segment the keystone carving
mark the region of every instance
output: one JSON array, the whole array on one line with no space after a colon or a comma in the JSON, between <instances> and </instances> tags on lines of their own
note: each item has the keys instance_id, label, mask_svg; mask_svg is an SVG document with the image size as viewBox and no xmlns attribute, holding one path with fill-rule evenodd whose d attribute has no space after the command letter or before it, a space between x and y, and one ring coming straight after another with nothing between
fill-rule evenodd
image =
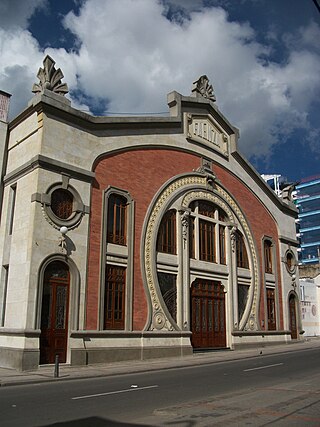
<instances>
[{"instance_id":1,"label":"keystone carving","mask_svg":"<svg viewBox=\"0 0 320 427\"><path fill-rule=\"evenodd\" d=\"M33 84L32 92L36 94L39 93L43 93L45 89L46 89L63 96L69 92L68 87L66 83L62 83L61 80L64 76L60 68L58 69L55 68L55 62L48 54L43 61L43 68L39 68L37 76L41 82Z\"/></svg>"},{"instance_id":2,"label":"keystone carving","mask_svg":"<svg viewBox=\"0 0 320 427\"><path fill-rule=\"evenodd\" d=\"M202 75L197 81L193 82L192 94L193 94L197 97L202 97L210 100L214 102L216 101L216 98L214 92L213 86L209 83L209 79L206 75Z\"/></svg>"}]
</instances>

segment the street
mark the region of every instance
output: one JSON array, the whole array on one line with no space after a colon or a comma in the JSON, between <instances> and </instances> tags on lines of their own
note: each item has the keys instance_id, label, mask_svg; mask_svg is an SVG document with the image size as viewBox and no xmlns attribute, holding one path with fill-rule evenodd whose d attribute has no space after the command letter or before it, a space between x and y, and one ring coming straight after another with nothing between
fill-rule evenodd
<instances>
[{"instance_id":1,"label":"street","mask_svg":"<svg viewBox=\"0 0 320 427\"><path fill-rule=\"evenodd\" d=\"M242 360L224 362L135 374L122 375L93 379L81 379L66 381L0 388L1 426L91 426L95 427L148 425L153 426L180 426L184 427L221 425L286 426L320 426L320 372L319 368L320 352L318 348L271 355L263 355Z\"/></svg>"}]
</instances>

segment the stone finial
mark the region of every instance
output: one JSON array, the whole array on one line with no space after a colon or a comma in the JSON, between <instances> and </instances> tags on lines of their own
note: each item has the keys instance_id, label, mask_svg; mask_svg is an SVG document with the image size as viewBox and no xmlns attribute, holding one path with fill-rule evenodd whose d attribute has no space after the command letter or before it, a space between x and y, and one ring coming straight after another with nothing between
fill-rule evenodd
<instances>
[{"instance_id":1,"label":"stone finial","mask_svg":"<svg viewBox=\"0 0 320 427\"><path fill-rule=\"evenodd\" d=\"M55 62L48 54L43 61L43 68L39 68L37 76L41 82L33 84L32 92L36 94L39 93L43 93L45 89L52 91L60 95L64 95L68 93L68 87L66 83L62 83L61 80L64 76L60 68L56 70L54 64L55 66Z\"/></svg>"},{"instance_id":2,"label":"stone finial","mask_svg":"<svg viewBox=\"0 0 320 427\"><path fill-rule=\"evenodd\" d=\"M286 186L282 191L281 194L282 199L285 201L293 202L293 196L292 194L295 189L296 183Z\"/></svg>"},{"instance_id":3,"label":"stone finial","mask_svg":"<svg viewBox=\"0 0 320 427\"><path fill-rule=\"evenodd\" d=\"M193 83L192 94L197 97L203 97L210 100L214 102L216 101L216 98L214 93L213 86L209 83L209 79L206 75L202 75L199 79L194 82Z\"/></svg>"}]
</instances>

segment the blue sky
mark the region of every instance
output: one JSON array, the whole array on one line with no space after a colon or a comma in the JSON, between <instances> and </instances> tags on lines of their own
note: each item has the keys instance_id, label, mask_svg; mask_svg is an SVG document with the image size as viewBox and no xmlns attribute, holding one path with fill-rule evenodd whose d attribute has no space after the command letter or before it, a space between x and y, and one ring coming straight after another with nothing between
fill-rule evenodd
<instances>
[{"instance_id":1,"label":"blue sky","mask_svg":"<svg viewBox=\"0 0 320 427\"><path fill-rule=\"evenodd\" d=\"M166 94L173 90L189 96L193 81L203 74L207 75L214 86L218 107L234 126L240 129L239 149L247 157L260 173L278 173L287 177L289 181L298 181L302 178L320 173L320 14L312 0L23 0L0 0L0 89L12 94L10 113L11 119L24 108L32 96L31 89L45 55L49 54L63 71L73 106L96 115L105 115L113 113L154 113L167 111Z\"/></svg>"}]
</instances>

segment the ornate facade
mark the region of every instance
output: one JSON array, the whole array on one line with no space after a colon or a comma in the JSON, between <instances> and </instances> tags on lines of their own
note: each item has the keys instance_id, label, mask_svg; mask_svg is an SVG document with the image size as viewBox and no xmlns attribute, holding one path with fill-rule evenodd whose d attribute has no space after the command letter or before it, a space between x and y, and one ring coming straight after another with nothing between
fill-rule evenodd
<instances>
[{"instance_id":1,"label":"ornate facade","mask_svg":"<svg viewBox=\"0 0 320 427\"><path fill-rule=\"evenodd\" d=\"M25 369L35 368L40 364L53 363L57 355L61 363L82 364L189 354L196 349L231 348L284 342L300 339L301 321L297 282L295 223L296 210L291 200L280 200L238 151L237 142L239 134L217 108L213 88L205 75L194 83L191 95L186 97L174 91L168 95L169 117L94 117L73 108L65 95L69 88L61 81L63 75L50 57L46 57L38 75L40 82L33 86L34 96L25 110L9 123L0 122L4 154L0 238L1 275L0 282L0 365Z\"/></svg>"}]
</instances>

